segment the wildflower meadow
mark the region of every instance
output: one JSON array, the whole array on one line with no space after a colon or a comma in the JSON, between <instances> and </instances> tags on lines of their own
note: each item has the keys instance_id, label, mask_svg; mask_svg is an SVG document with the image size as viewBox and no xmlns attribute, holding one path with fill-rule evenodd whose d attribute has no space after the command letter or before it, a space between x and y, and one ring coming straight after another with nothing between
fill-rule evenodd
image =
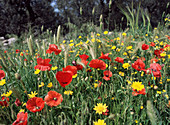
<instances>
[{"instance_id":1,"label":"wildflower meadow","mask_svg":"<svg viewBox=\"0 0 170 125\"><path fill-rule=\"evenodd\" d=\"M65 39L60 34L60 26L56 35L48 30L45 34L34 37L31 33L26 35L22 43L16 43L12 47L0 50L0 124L13 125L100 125L168 125L170 122L170 101L169 97L170 71L170 33L168 28L163 26L159 26L148 30L147 27L139 27L134 30L130 28L120 31L96 30L87 34L81 32L77 32L78 35L70 35L70 39ZM166 18L166 23L169 25L170 18Z\"/></svg>"}]
</instances>

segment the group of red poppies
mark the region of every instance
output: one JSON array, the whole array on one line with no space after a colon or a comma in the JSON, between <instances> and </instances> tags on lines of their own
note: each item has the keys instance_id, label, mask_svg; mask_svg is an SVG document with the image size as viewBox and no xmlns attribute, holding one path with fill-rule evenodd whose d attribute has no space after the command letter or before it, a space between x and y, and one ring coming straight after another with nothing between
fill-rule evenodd
<instances>
[{"instance_id":1,"label":"group of red poppies","mask_svg":"<svg viewBox=\"0 0 170 125\"><path fill-rule=\"evenodd\" d=\"M44 107L45 103L49 106L51 107L59 105L63 100L63 96L55 91L49 91L47 95L45 96L44 101L42 98L38 97L34 97L28 100L26 104L26 108L30 111L33 112L37 112L41 111ZM56 78L61 86L64 87L70 84L74 75L76 75L78 70L82 70L83 66L79 64L76 63L76 61L72 61L73 66L69 65L62 69L62 71L58 71L56 74ZM145 58L138 58L131 66L138 71L143 71L148 74L153 74L155 78L156 77L161 77L161 72L162 66L157 63L156 64L157 60L156 58L152 59L152 61L155 61L151 63L149 68L145 69ZM90 57L87 54L79 55L81 61L86 67L89 62L89 67L97 69L104 70L106 69L106 64L102 59L111 61L111 58L109 57L109 53L103 54L103 51L98 59L92 59L90 62L86 60ZM34 69L38 69L42 71L51 70L52 64L49 64L51 60L52 59L47 59L37 58L37 64L34 68ZM17 114L17 120L12 124L15 125L19 123L23 123L23 125L27 125L27 115L29 114L25 113L22 112ZM61 52L55 44L51 44L46 52L47 53L51 54L53 52L57 55ZM112 72L108 70L107 70L102 73L104 74L103 78L107 81L112 77ZM170 46L170 45L166 45L165 47L158 50L155 50L154 53L158 58L161 58L160 54L165 50L163 49ZM0 105L3 106L8 106L8 104L9 98L3 96L1 102L0 100ZM115 57L115 61L119 63L124 63L124 59L120 57ZM0 70L0 80L4 78L6 73L2 70ZM137 92L136 90L132 90L136 93L132 95L145 94L145 89L140 92ZM149 45L143 44L142 46L142 50L146 50L149 49ZM154 46L153 42L150 46ZM90 72L92 70L86 70Z\"/></svg>"},{"instance_id":2,"label":"group of red poppies","mask_svg":"<svg viewBox=\"0 0 170 125\"><path fill-rule=\"evenodd\" d=\"M55 91L49 91L47 95L45 96L44 101L42 98L38 97L34 97L28 100L26 104L26 108L30 111L36 113L34 112L38 112L40 111L44 108L45 104L45 102L48 106L52 107L57 106L63 101L63 99L62 95L58 93ZM28 113L26 112L27 113L21 112L20 111L17 115L17 118L12 125L19 125L17 124L22 123L22 125L27 125L27 121Z\"/></svg>"}]
</instances>

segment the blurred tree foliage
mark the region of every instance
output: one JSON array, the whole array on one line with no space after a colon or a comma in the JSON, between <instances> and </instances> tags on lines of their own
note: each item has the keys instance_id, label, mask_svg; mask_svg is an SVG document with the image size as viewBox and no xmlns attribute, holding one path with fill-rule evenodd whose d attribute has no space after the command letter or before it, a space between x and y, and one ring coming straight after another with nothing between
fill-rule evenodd
<instances>
[{"instance_id":1,"label":"blurred tree foliage","mask_svg":"<svg viewBox=\"0 0 170 125\"><path fill-rule=\"evenodd\" d=\"M65 1L58 0L54 0L52 1L56 3L55 6L57 8L57 12L62 18L62 23L64 24L68 22L68 17L70 22L78 26L80 26L84 23L89 21L93 21L95 24L99 25L99 18L101 14L103 16L104 28L106 28L110 30L112 30L116 28L118 29L122 29L126 28L127 25L125 16L122 13L119 7L120 6L126 10L126 6L127 6L131 7L132 1L133 1L133 7L134 11L137 11L138 6L139 8L139 3L141 3L141 8L149 13L149 16L151 20L151 23L152 27L157 27L158 23L163 21L163 16L164 18L166 14L170 13L170 1L166 0L64 0ZM92 12L94 8L94 14L93 16ZM138 18L141 20L142 22L142 18Z\"/></svg>"},{"instance_id":2,"label":"blurred tree foliage","mask_svg":"<svg viewBox=\"0 0 170 125\"><path fill-rule=\"evenodd\" d=\"M120 6L126 10L126 6L130 7L133 1L133 10L136 11L139 5L139 1L141 4L141 8L149 13L150 18L152 27L156 27L159 22L163 22L163 17L170 12L169 0L1 0L0 3L0 36L3 36L7 34L13 34L20 35L25 32L28 32L31 27L34 32L39 33L42 25L44 26L44 30L48 29L55 30L58 25L63 25L61 26L65 28L64 33L66 33L69 31L67 26L68 22L73 24L80 28L84 23L91 22L98 26L100 25L99 19L101 14L103 16L103 20L104 28L109 30L118 29L125 29L127 26L127 21L125 17L120 10ZM142 22L142 18L139 18L139 23ZM52 3L55 5L51 6L51 4Z\"/></svg>"},{"instance_id":3,"label":"blurred tree foliage","mask_svg":"<svg viewBox=\"0 0 170 125\"><path fill-rule=\"evenodd\" d=\"M44 26L44 30L48 29L48 28L53 30L56 28L57 24L56 19L57 21L57 17L54 11L54 9L51 5L52 0L0 0L0 36L4 36L7 34L15 34L19 36L23 33L27 32L31 29L30 28L37 34L39 33L42 26L43 24Z\"/></svg>"}]
</instances>

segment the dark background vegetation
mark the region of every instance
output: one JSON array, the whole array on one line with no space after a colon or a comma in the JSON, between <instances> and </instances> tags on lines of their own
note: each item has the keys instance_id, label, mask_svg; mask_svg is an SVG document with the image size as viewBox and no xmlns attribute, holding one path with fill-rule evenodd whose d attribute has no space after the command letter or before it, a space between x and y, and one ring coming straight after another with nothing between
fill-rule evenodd
<instances>
[{"instance_id":1,"label":"dark background vegetation","mask_svg":"<svg viewBox=\"0 0 170 125\"><path fill-rule=\"evenodd\" d=\"M132 2L133 2L134 11L138 6L140 1L142 10L148 11L151 22L152 27L157 27L158 23L162 23L164 18L166 14L170 13L169 0L4 0L0 0L0 36L5 36L8 34L14 34L18 36L22 35L22 34L27 32L31 29L35 34L39 34L41 30L42 25L44 26L43 31L49 29L56 33L57 26L60 25L65 28L64 33L65 35L68 31L68 28L66 24L69 22L76 25L77 27L81 27L83 23L92 22L96 25L99 26L100 23L99 20L101 14L103 16L104 28L109 30L120 29L125 29L127 26L126 18L122 13L119 7L126 8L126 6L131 6ZM109 1L110 3L110 9L109 6ZM110 20L108 19L110 15ZM91 12L94 11L94 13ZM140 17L139 20L140 23Z\"/></svg>"}]
</instances>

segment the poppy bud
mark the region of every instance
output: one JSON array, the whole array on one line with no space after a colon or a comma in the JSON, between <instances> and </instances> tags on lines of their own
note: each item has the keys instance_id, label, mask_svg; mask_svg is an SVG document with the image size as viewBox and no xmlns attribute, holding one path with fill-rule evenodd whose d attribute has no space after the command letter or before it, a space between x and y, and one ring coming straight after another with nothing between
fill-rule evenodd
<instances>
[{"instance_id":1,"label":"poppy bud","mask_svg":"<svg viewBox=\"0 0 170 125\"><path fill-rule=\"evenodd\" d=\"M158 90L158 86L154 86L155 91L157 88Z\"/></svg>"},{"instance_id":2,"label":"poppy bud","mask_svg":"<svg viewBox=\"0 0 170 125\"><path fill-rule=\"evenodd\" d=\"M88 79L88 77L86 77L85 80L86 82Z\"/></svg>"},{"instance_id":3,"label":"poppy bud","mask_svg":"<svg viewBox=\"0 0 170 125\"><path fill-rule=\"evenodd\" d=\"M114 114L110 114L108 117L108 119L114 119L115 117L115 115Z\"/></svg>"},{"instance_id":4,"label":"poppy bud","mask_svg":"<svg viewBox=\"0 0 170 125\"><path fill-rule=\"evenodd\" d=\"M151 72L148 70L145 72L148 74Z\"/></svg>"},{"instance_id":5,"label":"poppy bud","mask_svg":"<svg viewBox=\"0 0 170 125\"><path fill-rule=\"evenodd\" d=\"M77 65L76 61L74 61L76 60L72 61L72 63L75 67Z\"/></svg>"},{"instance_id":6,"label":"poppy bud","mask_svg":"<svg viewBox=\"0 0 170 125\"><path fill-rule=\"evenodd\" d=\"M21 75L19 73L15 73L15 78L19 80L21 79Z\"/></svg>"},{"instance_id":7,"label":"poppy bud","mask_svg":"<svg viewBox=\"0 0 170 125\"><path fill-rule=\"evenodd\" d=\"M21 103L19 99L17 98L15 102L16 107L17 106L21 106Z\"/></svg>"}]
</instances>

